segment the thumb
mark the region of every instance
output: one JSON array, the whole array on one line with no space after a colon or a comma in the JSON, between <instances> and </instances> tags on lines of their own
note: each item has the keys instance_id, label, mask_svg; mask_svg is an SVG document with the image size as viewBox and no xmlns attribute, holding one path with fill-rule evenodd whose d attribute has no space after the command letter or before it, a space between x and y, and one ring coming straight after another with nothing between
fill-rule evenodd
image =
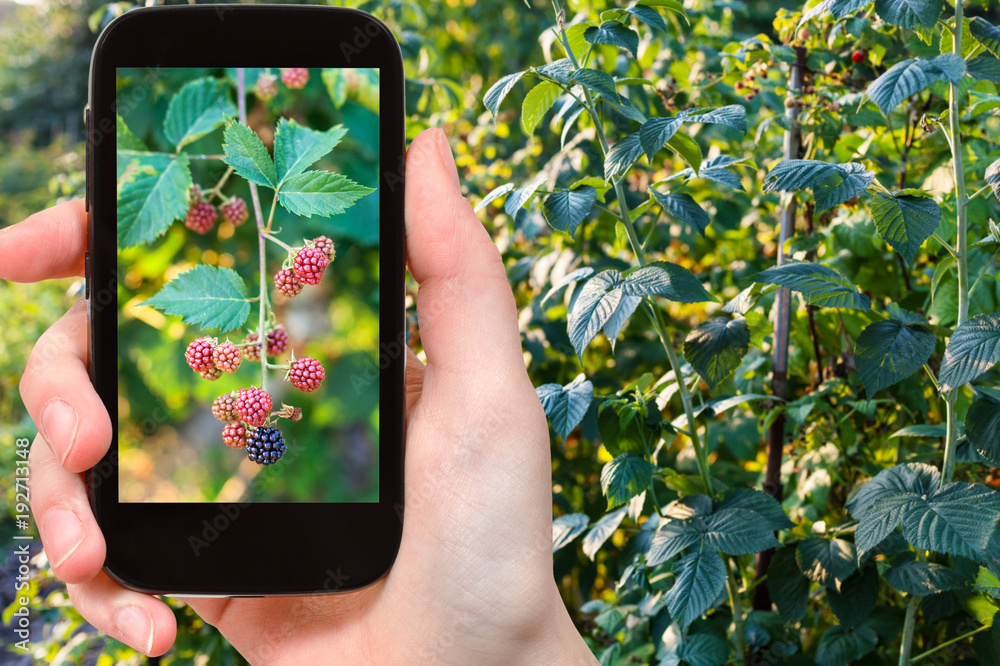
<instances>
[{"instance_id":1,"label":"thumb","mask_svg":"<svg viewBox=\"0 0 1000 666\"><path fill-rule=\"evenodd\" d=\"M484 377L494 373L494 381L506 379L526 380L515 303L499 251L461 193L455 163L445 133L436 128L424 131L413 141L407 153L405 178L406 196L405 210L408 263L410 272L418 283L417 314L429 368L449 374L453 373L468 378L472 371Z\"/></svg>"}]
</instances>

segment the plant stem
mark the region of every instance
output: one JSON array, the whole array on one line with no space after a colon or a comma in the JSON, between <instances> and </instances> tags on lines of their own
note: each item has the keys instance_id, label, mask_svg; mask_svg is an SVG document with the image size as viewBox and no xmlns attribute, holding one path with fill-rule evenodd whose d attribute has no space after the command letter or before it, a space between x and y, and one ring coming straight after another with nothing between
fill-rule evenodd
<instances>
[{"instance_id":1,"label":"plant stem","mask_svg":"<svg viewBox=\"0 0 1000 666\"><path fill-rule=\"evenodd\" d=\"M934 647L912 658L909 663L912 664L917 662L927 657L948 646L967 639L974 635L990 628L990 626L984 625L972 631L949 640Z\"/></svg>"},{"instance_id":2,"label":"plant stem","mask_svg":"<svg viewBox=\"0 0 1000 666\"><path fill-rule=\"evenodd\" d=\"M229 166L223 175L209 194L206 200L210 201L214 198L220 195L221 188L225 185L231 175L235 170Z\"/></svg>"},{"instance_id":3,"label":"plant stem","mask_svg":"<svg viewBox=\"0 0 1000 666\"><path fill-rule=\"evenodd\" d=\"M966 199L966 205L973 200L991 191L992 186L987 184L982 187L971 195Z\"/></svg>"},{"instance_id":4,"label":"plant stem","mask_svg":"<svg viewBox=\"0 0 1000 666\"><path fill-rule=\"evenodd\" d=\"M908 666L910 662L910 655L915 627L916 614L922 597L916 596L911 596L907 604L899 662L899 666Z\"/></svg>"},{"instance_id":5,"label":"plant stem","mask_svg":"<svg viewBox=\"0 0 1000 666\"><path fill-rule=\"evenodd\" d=\"M264 233L264 237L268 240L273 242L284 249L289 252L293 252L293 248L288 245L276 237L268 233Z\"/></svg>"},{"instance_id":6,"label":"plant stem","mask_svg":"<svg viewBox=\"0 0 1000 666\"><path fill-rule=\"evenodd\" d=\"M727 583L730 601L733 610L733 614L735 625L734 633L736 641L737 654L742 662L746 664L746 652L742 613L742 601L739 586L733 568L727 565L727 572L728 578ZM735 556L733 559L733 565L738 566Z\"/></svg>"}]
</instances>

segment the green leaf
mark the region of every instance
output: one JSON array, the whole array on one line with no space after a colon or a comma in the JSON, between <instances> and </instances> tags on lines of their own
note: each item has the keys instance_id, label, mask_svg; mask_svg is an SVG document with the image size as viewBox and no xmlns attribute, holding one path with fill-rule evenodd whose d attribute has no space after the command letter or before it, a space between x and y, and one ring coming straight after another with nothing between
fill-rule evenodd
<instances>
[{"instance_id":1,"label":"green leaf","mask_svg":"<svg viewBox=\"0 0 1000 666\"><path fill-rule=\"evenodd\" d=\"M833 164L815 160L795 160L780 161L771 170L764 181L764 192L795 191L812 188L817 212L835 207L864 193L875 177L874 172L857 163Z\"/></svg>"},{"instance_id":2,"label":"green leaf","mask_svg":"<svg viewBox=\"0 0 1000 666\"><path fill-rule=\"evenodd\" d=\"M873 322L863 330L856 341L855 356L858 373L869 399L875 396L879 391L892 385L916 372L927 362L934 350L936 343L935 335L925 326L904 324L894 319Z\"/></svg>"},{"instance_id":3,"label":"green leaf","mask_svg":"<svg viewBox=\"0 0 1000 666\"><path fill-rule=\"evenodd\" d=\"M619 287L622 281L621 272L610 270L596 274L584 285L568 317L568 332L569 338L581 359L584 349L602 329L609 335L609 329L604 327L610 324L615 337L641 300L639 296L626 295Z\"/></svg>"},{"instance_id":4,"label":"green leaf","mask_svg":"<svg viewBox=\"0 0 1000 666\"><path fill-rule=\"evenodd\" d=\"M716 511L733 508L745 509L757 514L758 518L765 521L768 530L775 531L794 528L794 524L785 513L781 505L774 497L756 489L745 488L727 490L723 493L722 500L716 505Z\"/></svg>"},{"instance_id":5,"label":"green leaf","mask_svg":"<svg viewBox=\"0 0 1000 666\"><path fill-rule=\"evenodd\" d=\"M644 23L652 28L663 31L667 31L667 26L664 20L656 10L642 5L626 8L624 11L631 14Z\"/></svg>"},{"instance_id":6,"label":"green leaf","mask_svg":"<svg viewBox=\"0 0 1000 666\"><path fill-rule=\"evenodd\" d=\"M802 294L809 304L825 307L842 307L866 311L870 309L871 301L869 297L857 291L853 284L837 271L824 265L806 262L788 262L779 266L775 266L753 276L754 282L779 285L787 287Z\"/></svg>"},{"instance_id":7,"label":"green leaf","mask_svg":"<svg viewBox=\"0 0 1000 666\"><path fill-rule=\"evenodd\" d=\"M895 564L886 571L884 575L886 582L895 589L904 593L917 596L926 596L944 591L960 589L964 584L964 578L960 573L944 565L911 559Z\"/></svg>"},{"instance_id":8,"label":"green leaf","mask_svg":"<svg viewBox=\"0 0 1000 666\"><path fill-rule=\"evenodd\" d=\"M541 120L552 107L562 92L560 86L549 81L541 81L531 89L525 97L522 106L521 124L524 132L527 136L533 135L535 129Z\"/></svg>"},{"instance_id":9,"label":"green leaf","mask_svg":"<svg viewBox=\"0 0 1000 666\"><path fill-rule=\"evenodd\" d=\"M642 150L646 155L648 160L652 160L654 155L671 139L683 123L683 119L675 117L660 117L648 119L640 128L639 139Z\"/></svg>"},{"instance_id":10,"label":"green leaf","mask_svg":"<svg viewBox=\"0 0 1000 666\"><path fill-rule=\"evenodd\" d=\"M707 545L730 555L743 555L757 553L780 545L768 524L760 519L754 512L740 508L727 508L718 510L705 520L706 525L704 540Z\"/></svg>"},{"instance_id":11,"label":"green leaf","mask_svg":"<svg viewBox=\"0 0 1000 666\"><path fill-rule=\"evenodd\" d=\"M552 383L539 386L536 391L547 417L558 434L565 440L571 431L581 422L593 399L593 384L581 373L570 383L564 386Z\"/></svg>"},{"instance_id":12,"label":"green leaf","mask_svg":"<svg viewBox=\"0 0 1000 666\"><path fill-rule=\"evenodd\" d=\"M844 580L839 589L827 589L827 599L831 609L837 617L841 625L847 627L857 626L868 617L877 604L879 595L879 574L876 567L863 567Z\"/></svg>"},{"instance_id":13,"label":"green leaf","mask_svg":"<svg viewBox=\"0 0 1000 666\"><path fill-rule=\"evenodd\" d=\"M703 163L698 174L698 177L742 191L745 191L739 175L729 170L730 167L745 161L734 157L725 155L718 155ZM683 176L689 178L696 177L692 169L685 169L674 176L679 177Z\"/></svg>"},{"instance_id":14,"label":"green leaf","mask_svg":"<svg viewBox=\"0 0 1000 666\"><path fill-rule=\"evenodd\" d=\"M810 537L799 543L796 550L796 558L800 569L806 577L829 588L836 588L857 570L857 558L854 544L838 538Z\"/></svg>"},{"instance_id":15,"label":"green leaf","mask_svg":"<svg viewBox=\"0 0 1000 666\"><path fill-rule=\"evenodd\" d=\"M652 538L649 550L646 555L646 565L652 567L664 563L681 552L701 542L703 533L694 523L694 519L673 519L675 520L662 521Z\"/></svg>"},{"instance_id":16,"label":"green leaf","mask_svg":"<svg viewBox=\"0 0 1000 666\"><path fill-rule=\"evenodd\" d=\"M942 392L957 388L974 380L992 368L1000 359L1000 313L976 314L957 328L950 338L942 361L939 376L939 387Z\"/></svg>"},{"instance_id":17,"label":"green leaf","mask_svg":"<svg viewBox=\"0 0 1000 666\"><path fill-rule=\"evenodd\" d=\"M184 323L200 325L204 329L221 329L224 333L244 326L250 311L246 284L234 270L201 264L171 279L157 294L142 304L157 308L168 314L181 316Z\"/></svg>"},{"instance_id":18,"label":"green leaf","mask_svg":"<svg viewBox=\"0 0 1000 666\"><path fill-rule=\"evenodd\" d=\"M832 4L830 8L832 15L837 19L841 19L862 9L871 3L871 0L833 0Z\"/></svg>"},{"instance_id":19,"label":"green leaf","mask_svg":"<svg viewBox=\"0 0 1000 666\"><path fill-rule=\"evenodd\" d=\"M294 214L309 217L313 216L326 217L342 213L352 206L356 201L376 190L361 185L340 174L324 171L308 171L291 177L282 186L278 193L278 201L285 209Z\"/></svg>"},{"instance_id":20,"label":"green leaf","mask_svg":"<svg viewBox=\"0 0 1000 666\"><path fill-rule=\"evenodd\" d=\"M590 522L589 518L586 514L574 513L555 518L553 521L552 549L553 553L572 542L586 530Z\"/></svg>"},{"instance_id":21,"label":"green leaf","mask_svg":"<svg viewBox=\"0 0 1000 666\"><path fill-rule=\"evenodd\" d=\"M775 550L768 571L768 590L774 603L782 617L789 623L795 623L805 619L809 598L810 580L802 572L796 560L796 548L792 546L786 546Z\"/></svg>"},{"instance_id":22,"label":"green leaf","mask_svg":"<svg viewBox=\"0 0 1000 666\"><path fill-rule=\"evenodd\" d=\"M624 517L628 508L627 506L623 506L603 516L586 535L583 542L583 552L589 559L593 561L598 550L618 528Z\"/></svg>"},{"instance_id":23,"label":"green leaf","mask_svg":"<svg viewBox=\"0 0 1000 666\"><path fill-rule=\"evenodd\" d=\"M600 44L607 44L622 47L629 51L633 58L638 58L637 52L639 43L639 38L636 32L616 21L606 21L598 27L589 27L584 33L584 38L587 43L595 45Z\"/></svg>"},{"instance_id":24,"label":"green leaf","mask_svg":"<svg viewBox=\"0 0 1000 666\"><path fill-rule=\"evenodd\" d=\"M570 79L579 83L595 92L616 100L619 96L616 89L616 84L614 78L605 72L600 70L590 69L578 69L569 75Z\"/></svg>"},{"instance_id":25,"label":"green leaf","mask_svg":"<svg viewBox=\"0 0 1000 666\"><path fill-rule=\"evenodd\" d=\"M238 175L255 184L275 189L278 182L274 164L266 148L256 133L247 126L237 122L230 122L224 131L224 140L223 149L226 156L223 161L234 169Z\"/></svg>"},{"instance_id":26,"label":"green leaf","mask_svg":"<svg viewBox=\"0 0 1000 666\"><path fill-rule=\"evenodd\" d=\"M543 202L542 211L546 220L554 229L566 232L571 236L575 235L576 230L591 211L597 198L597 192L593 187L583 186L575 190L565 190L561 189L548 196Z\"/></svg>"},{"instance_id":27,"label":"green leaf","mask_svg":"<svg viewBox=\"0 0 1000 666\"><path fill-rule=\"evenodd\" d=\"M505 199L504 208L505 212L512 217L516 217L518 211L528 203L541 185L545 183L547 178L544 173L540 173L533 179L523 186L512 191L510 195Z\"/></svg>"},{"instance_id":28,"label":"green leaf","mask_svg":"<svg viewBox=\"0 0 1000 666\"><path fill-rule=\"evenodd\" d=\"M966 63L966 73L974 79L989 81L996 83L1000 83L1000 61L994 56L990 54L983 54L973 58Z\"/></svg>"},{"instance_id":29,"label":"green leaf","mask_svg":"<svg viewBox=\"0 0 1000 666\"><path fill-rule=\"evenodd\" d=\"M711 220L707 212L705 212L691 196L685 193L673 193L663 194L654 189L650 188L650 192L667 213L678 220L693 225L703 237Z\"/></svg>"},{"instance_id":30,"label":"green leaf","mask_svg":"<svg viewBox=\"0 0 1000 666\"><path fill-rule=\"evenodd\" d=\"M919 25L928 28L933 28L941 14L943 7L943 0L875 0L875 10L881 18L888 23L906 28L914 28Z\"/></svg>"},{"instance_id":31,"label":"green leaf","mask_svg":"<svg viewBox=\"0 0 1000 666\"><path fill-rule=\"evenodd\" d=\"M880 236L910 265L924 241L936 230L942 215L941 208L933 199L905 194L901 192L891 193L875 192L868 206Z\"/></svg>"},{"instance_id":32,"label":"green leaf","mask_svg":"<svg viewBox=\"0 0 1000 666\"><path fill-rule=\"evenodd\" d=\"M690 303L715 302L715 300L696 277L688 270L679 265L664 261L658 261L630 271L625 277L620 287L626 294L634 296L659 296L678 303Z\"/></svg>"},{"instance_id":33,"label":"green leaf","mask_svg":"<svg viewBox=\"0 0 1000 666\"><path fill-rule=\"evenodd\" d=\"M974 38L995 56L1000 57L1000 30L984 19L980 17L972 17L969 22L970 32Z\"/></svg>"},{"instance_id":34,"label":"green leaf","mask_svg":"<svg viewBox=\"0 0 1000 666\"><path fill-rule=\"evenodd\" d=\"M703 155L699 144L690 137L682 132L678 131L667 141L666 145L675 152L686 162L696 175L699 173L700 166L703 159Z\"/></svg>"},{"instance_id":35,"label":"green leaf","mask_svg":"<svg viewBox=\"0 0 1000 666\"><path fill-rule=\"evenodd\" d=\"M820 639L815 658L816 663L820 666L846 666L860 659L872 651L877 646L878 636L872 628L866 626L862 626L849 629L839 625L835 625L826 630Z\"/></svg>"},{"instance_id":36,"label":"green leaf","mask_svg":"<svg viewBox=\"0 0 1000 666\"><path fill-rule=\"evenodd\" d=\"M711 606L723 589L727 577L725 565L718 553L713 550L707 549L699 552L689 553L674 565L675 582L665 596L666 603L671 616L684 630Z\"/></svg>"},{"instance_id":37,"label":"green leaf","mask_svg":"<svg viewBox=\"0 0 1000 666\"><path fill-rule=\"evenodd\" d=\"M295 121L282 118L278 121L274 143L274 161L279 187L290 178L303 172L310 166L334 149L339 143L347 131L341 124L322 132L298 125Z\"/></svg>"},{"instance_id":38,"label":"green leaf","mask_svg":"<svg viewBox=\"0 0 1000 666\"><path fill-rule=\"evenodd\" d=\"M188 160L184 155L173 156L161 153L132 153L119 181L117 191L117 235L119 248L132 247L153 241L164 233L175 219L184 219L189 206L187 195L192 183Z\"/></svg>"},{"instance_id":39,"label":"green leaf","mask_svg":"<svg viewBox=\"0 0 1000 666\"><path fill-rule=\"evenodd\" d=\"M988 460L994 466L1000 465L1000 403L988 396L984 396L975 400L969 408L965 416L964 425L967 437L978 453Z\"/></svg>"},{"instance_id":40,"label":"green leaf","mask_svg":"<svg viewBox=\"0 0 1000 666\"><path fill-rule=\"evenodd\" d=\"M611 147L605 159L604 166L604 179L613 179L627 172L643 153L638 133L633 133L623 137Z\"/></svg>"},{"instance_id":41,"label":"green leaf","mask_svg":"<svg viewBox=\"0 0 1000 666\"><path fill-rule=\"evenodd\" d=\"M688 122L711 124L721 124L746 134L748 128L746 120L746 108L738 103L717 108L697 108L681 111L677 116Z\"/></svg>"},{"instance_id":42,"label":"green leaf","mask_svg":"<svg viewBox=\"0 0 1000 666\"><path fill-rule=\"evenodd\" d=\"M485 94L483 100L485 106L490 112L495 122L500 105L516 83L527 73L524 71L519 72L506 75L498 80Z\"/></svg>"},{"instance_id":43,"label":"green leaf","mask_svg":"<svg viewBox=\"0 0 1000 666\"><path fill-rule=\"evenodd\" d=\"M653 466L642 456L626 453L618 456L604 465L601 475L601 487L608 501L608 510L627 502L650 487L652 480Z\"/></svg>"},{"instance_id":44,"label":"green leaf","mask_svg":"<svg viewBox=\"0 0 1000 666\"><path fill-rule=\"evenodd\" d=\"M137 137L130 130L121 116L116 114L116 146L118 151L127 151L148 152L148 147ZM119 172L117 177L120 178L122 174Z\"/></svg>"},{"instance_id":45,"label":"green leaf","mask_svg":"<svg viewBox=\"0 0 1000 666\"><path fill-rule=\"evenodd\" d=\"M896 492L908 492L918 495L929 495L936 491L940 484L940 473L935 467L922 463L908 463L883 470L861 487L847 503L846 507L855 519L861 520L877 499L882 496Z\"/></svg>"},{"instance_id":46,"label":"green leaf","mask_svg":"<svg viewBox=\"0 0 1000 666\"><path fill-rule=\"evenodd\" d=\"M514 189L514 183L507 183L492 189L474 208L474 212L478 213L494 200L505 195Z\"/></svg>"},{"instance_id":47,"label":"green leaf","mask_svg":"<svg viewBox=\"0 0 1000 666\"><path fill-rule=\"evenodd\" d=\"M985 592L995 598L1000 599L1000 577L997 573L986 567L980 567L974 585L975 590Z\"/></svg>"},{"instance_id":48,"label":"green leaf","mask_svg":"<svg viewBox=\"0 0 1000 666\"><path fill-rule=\"evenodd\" d=\"M618 401L609 400L601 403L598 412L598 427L601 437L601 441L612 457L627 452L641 454L645 453L646 449L643 430L645 418L637 404L633 402L628 402L623 405Z\"/></svg>"},{"instance_id":49,"label":"green leaf","mask_svg":"<svg viewBox=\"0 0 1000 666\"><path fill-rule=\"evenodd\" d=\"M179 149L216 129L229 117L236 115L237 110L227 98L224 89L217 80L210 76L189 81L171 98L165 117L163 129L167 139Z\"/></svg>"},{"instance_id":50,"label":"green leaf","mask_svg":"<svg viewBox=\"0 0 1000 666\"><path fill-rule=\"evenodd\" d=\"M900 429L893 433L889 438L906 437L929 438L939 438L947 436L947 427L943 424L929 425L920 424L912 426L908 426Z\"/></svg>"},{"instance_id":51,"label":"green leaf","mask_svg":"<svg viewBox=\"0 0 1000 666\"><path fill-rule=\"evenodd\" d=\"M766 337L773 335L773 328L767 316L753 311L748 311L743 315L746 319L751 336L750 344L763 350L764 341Z\"/></svg>"},{"instance_id":52,"label":"green leaf","mask_svg":"<svg viewBox=\"0 0 1000 666\"><path fill-rule=\"evenodd\" d=\"M683 345L683 354L685 359L708 385L710 390L714 390L717 385L729 377L741 363L749 348L750 332L745 319L740 317L732 320L724 318L714 318L700 324L689 333Z\"/></svg>"},{"instance_id":53,"label":"green leaf","mask_svg":"<svg viewBox=\"0 0 1000 666\"><path fill-rule=\"evenodd\" d=\"M718 634L711 632L702 632L689 636L676 653L688 666L721 666L727 662L730 654L730 647L726 640ZM665 663L661 660L661 664Z\"/></svg>"},{"instance_id":54,"label":"green leaf","mask_svg":"<svg viewBox=\"0 0 1000 666\"><path fill-rule=\"evenodd\" d=\"M936 81L945 81L957 85L966 72L966 62L959 56L949 53L930 58L918 58L901 61L885 72L869 85L865 93L886 117L903 100L923 90Z\"/></svg>"}]
</instances>

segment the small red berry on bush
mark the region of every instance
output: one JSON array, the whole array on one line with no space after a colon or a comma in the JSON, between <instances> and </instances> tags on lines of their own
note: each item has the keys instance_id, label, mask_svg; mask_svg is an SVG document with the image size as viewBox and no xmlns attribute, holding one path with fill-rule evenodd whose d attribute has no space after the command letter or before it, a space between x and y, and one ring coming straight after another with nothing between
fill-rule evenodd
<instances>
[{"instance_id":1,"label":"small red berry on bush","mask_svg":"<svg viewBox=\"0 0 1000 666\"><path fill-rule=\"evenodd\" d=\"M286 68L281 70L281 80L286 86L292 89L300 89L305 86L309 79L309 73L307 68Z\"/></svg>"},{"instance_id":2,"label":"small red berry on bush","mask_svg":"<svg viewBox=\"0 0 1000 666\"><path fill-rule=\"evenodd\" d=\"M325 255L329 262L333 261L335 257L335 249L333 241L327 237L321 236L311 240L312 247L321 251Z\"/></svg>"},{"instance_id":3,"label":"small red berry on bush","mask_svg":"<svg viewBox=\"0 0 1000 666\"><path fill-rule=\"evenodd\" d=\"M246 426L239 421L234 420L227 423L223 428L222 435L224 443L228 446L234 448L244 448L248 432Z\"/></svg>"},{"instance_id":4,"label":"small red berry on bush","mask_svg":"<svg viewBox=\"0 0 1000 666\"><path fill-rule=\"evenodd\" d=\"M267 391L254 387L239 390L235 406L239 419L246 424L259 427L265 424L272 408L272 400Z\"/></svg>"},{"instance_id":5,"label":"small red berry on bush","mask_svg":"<svg viewBox=\"0 0 1000 666\"><path fill-rule=\"evenodd\" d=\"M278 324L277 326L269 330L267 334L267 352L268 356L277 356L284 352L288 346L288 336L284 328L283 324Z\"/></svg>"},{"instance_id":6,"label":"small red berry on bush","mask_svg":"<svg viewBox=\"0 0 1000 666\"><path fill-rule=\"evenodd\" d=\"M244 359L251 362L260 362L261 358L259 339L259 335L255 332L251 332L246 335L242 342L245 346L241 347L241 352Z\"/></svg>"},{"instance_id":7,"label":"small red berry on bush","mask_svg":"<svg viewBox=\"0 0 1000 666\"><path fill-rule=\"evenodd\" d=\"M185 352L185 358L189 366L196 372L200 373L214 368L213 351L216 345L217 341L213 338L207 336L196 339L189 344Z\"/></svg>"},{"instance_id":8,"label":"small red berry on bush","mask_svg":"<svg viewBox=\"0 0 1000 666\"><path fill-rule=\"evenodd\" d=\"M231 373L236 372L240 366L242 359L239 348L231 342L227 341L213 349L213 362L216 367L224 372Z\"/></svg>"},{"instance_id":9,"label":"small red berry on bush","mask_svg":"<svg viewBox=\"0 0 1000 666\"><path fill-rule=\"evenodd\" d=\"M219 207L223 220L237 226L241 224L247 220L249 215L247 205L243 199L235 196L233 199Z\"/></svg>"},{"instance_id":10,"label":"small red berry on bush","mask_svg":"<svg viewBox=\"0 0 1000 666\"><path fill-rule=\"evenodd\" d=\"M325 370L319 361L310 357L304 357L294 361L290 367L287 377L294 386L304 392L313 392L321 383L325 377Z\"/></svg>"},{"instance_id":11,"label":"small red berry on bush","mask_svg":"<svg viewBox=\"0 0 1000 666\"><path fill-rule=\"evenodd\" d=\"M261 72L255 85L255 93L258 98L263 101L267 101L274 98L278 92L277 77Z\"/></svg>"},{"instance_id":12,"label":"small red berry on bush","mask_svg":"<svg viewBox=\"0 0 1000 666\"><path fill-rule=\"evenodd\" d=\"M213 403L212 408L213 415L220 421L225 422L236 419L238 415L235 410L235 398L230 394L224 394L217 397Z\"/></svg>"},{"instance_id":13,"label":"small red berry on bush","mask_svg":"<svg viewBox=\"0 0 1000 666\"><path fill-rule=\"evenodd\" d=\"M218 215L215 209L211 204L204 202L195 202L191 204L185 217L184 223L186 227L200 234L204 234L212 229L217 219Z\"/></svg>"},{"instance_id":14,"label":"small red berry on bush","mask_svg":"<svg viewBox=\"0 0 1000 666\"><path fill-rule=\"evenodd\" d=\"M275 274L274 279L276 290L281 294L290 298L297 296L302 291L303 285L296 277L293 270L289 269L282 269Z\"/></svg>"},{"instance_id":15,"label":"small red berry on bush","mask_svg":"<svg viewBox=\"0 0 1000 666\"><path fill-rule=\"evenodd\" d=\"M201 377L209 381L214 381L220 378L222 374L222 371L215 367L213 367L198 373Z\"/></svg>"},{"instance_id":16,"label":"small red berry on bush","mask_svg":"<svg viewBox=\"0 0 1000 666\"><path fill-rule=\"evenodd\" d=\"M867 55L864 51L856 50L852 52L851 57L852 61L856 64L860 64L865 62L867 58Z\"/></svg>"},{"instance_id":17,"label":"small red berry on bush","mask_svg":"<svg viewBox=\"0 0 1000 666\"><path fill-rule=\"evenodd\" d=\"M321 250L315 248L305 247L297 251L293 260L293 268L295 276L304 284L314 285L320 283L323 272L329 263L329 260Z\"/></svg>"}]
</instances>

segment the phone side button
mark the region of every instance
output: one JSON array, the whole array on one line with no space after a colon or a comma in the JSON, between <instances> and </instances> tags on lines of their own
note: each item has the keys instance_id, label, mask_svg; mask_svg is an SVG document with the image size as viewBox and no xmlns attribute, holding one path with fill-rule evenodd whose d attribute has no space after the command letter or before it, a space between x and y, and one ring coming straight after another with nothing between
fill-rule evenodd
<instances>
[{"instance_id":1,"label":"phone side button","mask_svg":"<svg viewBox=\"0 0 1000 666\"><path fill-rule=\"evenodd\" d=\"M91 264L89 252L85 252L85 298L89 300L91 295Z\"/></svg>"},{"instance_id":2,"label":"phone side button","mask_svg":"<svg viewBox=\"0 0 1000 666\"><path fill-rule=\"evenodd\" d=\"M92 157L91 143L92 144L90 111L89 105L87 105L84 112L85 120L85 144L86 148L85 163L85 211L89 213L89 205L91 196L92 180L92 167L91 163Z\"/></svg>"}]
</instances>

